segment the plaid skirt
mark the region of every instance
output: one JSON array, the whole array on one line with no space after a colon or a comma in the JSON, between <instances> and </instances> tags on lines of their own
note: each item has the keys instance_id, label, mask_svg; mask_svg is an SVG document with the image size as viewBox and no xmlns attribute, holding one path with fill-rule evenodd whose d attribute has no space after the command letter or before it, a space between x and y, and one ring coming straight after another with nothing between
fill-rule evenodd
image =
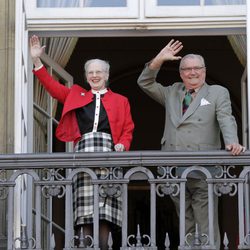
<instances>
[{"instance_id":1,"label":"plaid skirt","mask_svg":"<svg viewBox=\"0 0 250 250\"><path fill-rule=\"evenodd\" d=\"M93 210L94 196L93 187L91 179L89 175L85 173L79 173L74 177L73 182L73 202L74 216L75 226L93 223ZM100 132L92 132L83 135L81 139L75 146L74 151L77 152L108 152L113 151L113 147L114 147L111 135L106 133ZM106 198L99 196L99 220L106 220L120 227L122 223L122 204L121 197L108 197ZM106 175L106 171L104 169L96 168L95 172L99 178Z\"/></svg>"}]
</instances>

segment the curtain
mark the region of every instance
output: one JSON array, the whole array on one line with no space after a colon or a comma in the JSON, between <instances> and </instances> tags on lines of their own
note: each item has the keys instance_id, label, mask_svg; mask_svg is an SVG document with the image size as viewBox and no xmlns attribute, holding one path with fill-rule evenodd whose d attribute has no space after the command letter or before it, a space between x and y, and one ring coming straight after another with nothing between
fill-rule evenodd
<instances>
[{"instance_id":1,"label":"curtain","mask_svg":"<svg viewBox=\"0 0 250 250\"><path fill-rule=\"evenodd\" d=\"M93 0L84 0L84 7L91 7L93 3Z\"/></svg>"},{"instance_id":2,"label":"curtain","mask_svg":"<svg viewBox=\"0 0 250 250\"><path fill-rule=\"evenodd\" d=\"M246 4L246 0L205 0L205 5L241 5Z\"/></svg>"},{"instance_id":3,"label":"curtain","mask_svg":"<svg viewBox=\"0 0 250 250\"><path fill-rule=\"evenodd\" d=\"M233 49L239 60L241 64L245 67L247 62L247 42L246 35L231 35L227 37Z\"/></svg>"},{"instance_id":4,"label":"curtain","mask_svg":"<svg viewBox=\"0 0 250 250\"><path fill-rule=\"evenodd\" d=\"M37 7L79 7L79 0L37 0Z\"/></svg>"},{"instance_id":5,"label":"curtain","mask_svg":"<svg viewBox=\"0 0 250 250\"><path fill-rule=\"evenodd\" d=\"M45 50L48 55L62 67L64 68L66 65L76 45L78 38L61 37L59 38L42 38L41 40L41 44L46 46Z\"/></svg>"},{"instance_id":6,"label":"curtain","mask_svg":"<svg viewBox=\"0 0 250 250\"><path fill-rule=\"evenodd\" d=\"M37 7L40 8L44 8L48 7L52 8L56 8L65 7L63 8L72 7L80 7L80 0L37 0ZM127 1L125 0L83 0L83 6L86 7L123 7L127 6Z\"/></svg>"},{"instance_id":7,"label":"curtain","mask_svg":"<svg viewBox=\"0 0 250 250\"><path fill-rule=\"evenodd\" d=\"M125 0L105 0L107 1L101 0L84 0L84 7L126 7L127 5L127 1Z\"/></svg>"}]
</instances>

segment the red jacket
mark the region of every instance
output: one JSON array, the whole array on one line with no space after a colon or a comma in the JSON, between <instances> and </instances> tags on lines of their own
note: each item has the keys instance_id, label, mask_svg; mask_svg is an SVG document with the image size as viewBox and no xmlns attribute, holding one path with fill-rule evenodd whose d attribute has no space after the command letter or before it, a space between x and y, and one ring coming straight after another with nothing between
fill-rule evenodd
<instances>
[{"instance_id":1,"label":"red jacket","mask_svg":"<svg viewBox=\"0 0 250 250\"><path fill-rule=\"evenodd\" d=\"M42 68L38 70L33 72L38 78L42 84L52 97L56 99L60 102L64 104L62 115L60 121L56 130L56 136L59 140L67 142L73 140L75 144L81 137L81 136L75 112L75 109L82 107L86 105L92 101L93 95L91 91L87 91L78 85L74 84L71 88L69 88L61 84L50 76L44 66ZM129 149L131 144L134 125L131 115L129 102L127 98L123 96L113 92L109 90L102 99L102 103L107 113L108 118L111 130L111 132L114 144L120 143L124 145L127 151Z\"/></svg>"}]
</instances>

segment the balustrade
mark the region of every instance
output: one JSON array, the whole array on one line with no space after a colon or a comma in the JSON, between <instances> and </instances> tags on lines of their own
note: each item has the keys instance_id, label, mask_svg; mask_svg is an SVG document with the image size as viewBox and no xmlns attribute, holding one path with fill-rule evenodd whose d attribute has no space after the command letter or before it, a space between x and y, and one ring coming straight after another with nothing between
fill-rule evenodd
<instances>
[{"instance_id":1,"label":"balustrade","mask_svg":"<svg viewBox=\"0 0 250 250\"><path fill-rule=\"evenodd\" d=\"M238 217L238 225L232 225L238 229L237 244L238 249L250 249L249 191L250 155L248 151L237 157L231 155L225 151L201 152L172 152L150 151L131 151L133 152L85 153L22 154L0 156L0 197L2 201L6 201L7 215L0 215L7 218L7 249L46 249L47 244L52 249L56 249L57 242L53 234L49 235L44 233L42 223L47 220L43 210L43 200L56 198L64 200L65 216L60 219L65 221L64 228L50 220L51 226L60 230L64 235L64 249L88 249L99 250L99 216L98 211L99 197L122 197L122 213L121 244L119 248L123 250L151 250L162 249L157 241L157 228L162 226L157 222L157 198L162 198L180 195L179 243L178 250L197 249L216 249L214 244L213 201L214 196L223 197L221 196L237 197L237 210L234 215ZM185 187L187 179L192 171L199 171L203 173L208 184L209 222L208 235L200 231L197 224L194 234L185 234ZM79 235L75 235L73 225L72 188L73 177L82 171L90 175L94 188L94 218L93 235L84 235L83 230ZM145 232L139 223L132 234L128 232L130 219L128 214L129 198L128 192L131 182L136 183L144 182L148 189L149 199L149 215L148 220L149 232ZM237 240L228 238L226 229L221 243L224 249L229 249L230 241ZM172 249L170 232L165 231L164 249ZM97 166L102 168L106 175L100 179L94 170ZM113 245L114 237L110 232L108 242L108 249L115 249ZM175 175L176 169L182 166L188 166L180 176ZM216 166L218 171L215 176L210 175L209 168ZM27 211L34 211L28 215Z\"/></svg>"}]
</instances>

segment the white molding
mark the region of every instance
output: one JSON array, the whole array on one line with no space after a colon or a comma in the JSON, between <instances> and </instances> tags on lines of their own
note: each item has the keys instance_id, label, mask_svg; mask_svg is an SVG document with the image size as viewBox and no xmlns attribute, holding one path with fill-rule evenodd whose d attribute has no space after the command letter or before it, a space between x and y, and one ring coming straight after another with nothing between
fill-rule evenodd
<instances>
[{"instance_id":1,"label":"white molding","mask_svg":"<svg viewBox=\"0 0 250 250\"><path fill-rule=\"evenodd\" d=\"M143 37L148 36L146 37L166 36L170 37L179 36L203 36L201 35L211 36L224 35L222 36L233 35L237 35L246 34L246 27L232 28L231 27L225 28L208 28L192 29L191 27L188 29L171 29L143 30L103 30L87 31L81 30L83 31L75 30L54 30L52 29L47 31L45 30L35 30L30 32L30 36L31 35L35 34L41 37L86 37L84 38L91 37Z\"/></svg>"},{"instance_id":2,"label":"white molding","mask_svg":"<svg viewBox=\"0 0 250 250\"><path fill-rule=\"evenodd\" d=\"M14 152L17 153L21 153L22 151L22 147L21 143L22 141L21 128L20 130L22 118L21 113L22 108L20 104L21 104L21 84L18 84L18 77L20 80L21 72L21 66L20 61L21 63L22 57L21 44L17 38L21 36L21 32L22 16L21 6L22 2L18 1L16 4L16 10L15 35L15 103L14 110L15 108L14 117L14 134L15 132L14 141Z\"/></svg>"},{"instance_id":3,"label":"white molding","mask_svg":"<svg viewBox=\"0 0 250 250\"><path fill-rule=\"evenodd\" d=\"M15 123L14 132L15 133L14 140L14 153L27 153L27 134L24 132L27 131L27 93L25 93L27 86L27 45L28 47L27 41L28 33L26 29L25 15L23 1L16 1L16 12L15 31L16 29L15 38L15 104L14 108L15 110L14 119Z\"/></svg>"},{"instance_id":4,"label":"white molding","mask_svg":"<svg viewBox=\"0 0 250 250\"><path fill-rule=\"evenodd\" d=\"M50 32L54 31L61 32L77 33L77 36L87 35L94 36L98 33L108 33L116 35L115 33L119 33L126 35L127 32L135 36L139 36L143 35L147 32L157 32L163 30L178 33L186 30L190 30L194 31L202 29L206 30L217 29L228 29L228 33L229 32L235 33L234 29L246 29L246 17L242 18L230 18L185 18L159 19L140 21L124 21L119 20L115 22L113 21L100 22L99 20L95 22L82 22L82 20L44 20L40 21L36 20L31 21L28 23L28 27L29 31L36 31Z\"/></svg>"}]
</instances>

